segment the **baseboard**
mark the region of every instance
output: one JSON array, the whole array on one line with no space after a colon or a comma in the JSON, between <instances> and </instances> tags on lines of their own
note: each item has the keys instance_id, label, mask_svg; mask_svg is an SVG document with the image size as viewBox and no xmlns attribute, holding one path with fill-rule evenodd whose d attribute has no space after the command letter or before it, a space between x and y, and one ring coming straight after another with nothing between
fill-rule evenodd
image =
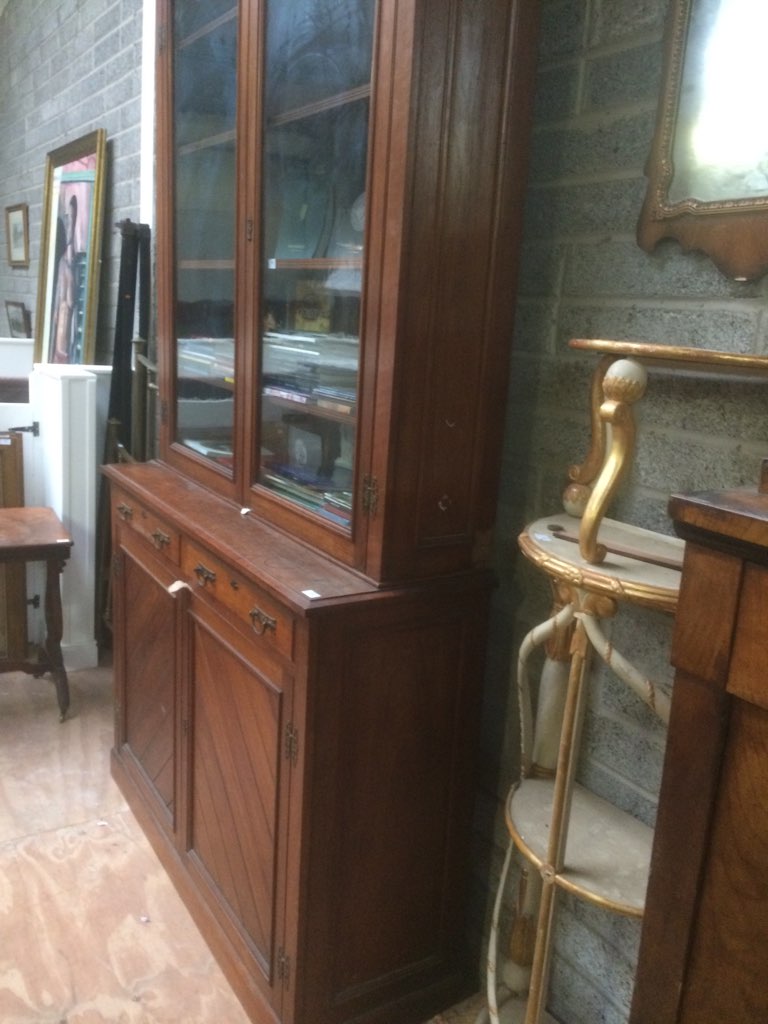
<instances>
[{"instance_id":1,"label":"baseboard","mask_svg":"<svg viewBox=\"0 0 768 1024\"><path fill-rule=\"evenodd\" d=\"M61 648L64 664L67 672L71 672L98 667L99 663L99 656L98 647L94 639L84 642L72 644L62 644Z\"/></svg>"}]
</instances>

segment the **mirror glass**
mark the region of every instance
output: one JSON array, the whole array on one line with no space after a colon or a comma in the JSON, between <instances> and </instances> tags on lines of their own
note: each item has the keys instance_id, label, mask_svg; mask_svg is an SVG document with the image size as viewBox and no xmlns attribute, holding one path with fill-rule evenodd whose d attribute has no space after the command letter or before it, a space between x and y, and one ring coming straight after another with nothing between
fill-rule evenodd
<instances>
[{"instance_id":1,"label":"mirror glass","mask_svg":"<svg viewBox=\"0 0 768 1024\"><path fill-rule=\"evenodd\" d=\"M763 108L768 89L768 61L764 52L768 31L768 0L671 0L667 29L664 71L655 133L647 168L648 188L638 224L638 244L649 252L662 238L676 238L684 248L706 252L725 275L744 280L760 277L768 268L768 121Z\"/></svg>"},{"instance_id":2,"label":"mirror glass","mask_svg":"<svg viewBox=\"0 0 768 1024\"><path fill-rule=\"evenodd\" d=\"M672 152L673 170L669 191L669 203L679 203L690 197L706 203L768 195L768 119L765 115L765 97L768 93L768 62L765 57L765 42L768 37L768 4L761 0L700 0L692 4L682 69L677 123Z\"/></svg>"}]
</instances>

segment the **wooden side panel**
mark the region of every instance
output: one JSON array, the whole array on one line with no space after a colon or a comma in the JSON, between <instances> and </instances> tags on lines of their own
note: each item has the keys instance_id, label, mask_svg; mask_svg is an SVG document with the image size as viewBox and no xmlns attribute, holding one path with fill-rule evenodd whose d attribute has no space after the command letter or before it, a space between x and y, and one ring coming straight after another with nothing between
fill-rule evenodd
<instances>
[{"instance_id":1,"label":"wooden side panel","mask_svg":"<svg viewBox=\"0 0 768 1024\"><path fill-rule=\"evenodd\" d=\"M768 632L766 628L766 617L768 610L768 569L748 562L745 566L739 617L736 630L733 654L727 686L728 692L741 699L768 710L768 673L765 668L768 657Z\"/></svg>"},{"instance_id":2,"label":"wooden side panel","mask_svg":"<svg viewBox=\"0 0 768 1024\"><path fill-rule=\"evenodd\" d=\"M687 966L687 954L696 919L699 889L706 866L707 846L717 793L721 761L728 729L729 703L725 691L741 583L741 561L688 541L672 648L672 660L677 669L653 848L645 916L630 1020L631 1024L673 1024L678 1021L679 1003Z\"/></svg>"},{"instance_id":3,"label":"wooden side panel","mask_svg":"<svg viewBox=\"0 0 768 1024\"><path fill-rule=\"evenodd\" d=\"M724 686L728 672L733 626L736 614L741 580L741 562L724 553L699 546L689 540L686 549L671 655L671 661L675 667L701 679Z\"/></svg>"},{"instance_id":4,"label":"wooden side panel","mask_svg":"<svg viewBox=\"0 0 768 1024\"><path fill-rule=\"evenodd\" d=\"M728 736L718 780L718 798L708 843L706 871L703 875L680 1016L680 1024L715 1024L725 1020L768 1020L768 985L765 980L765 951L768 947L768 803L765 797L768 786L768 683L766 679L768 571L764 566L746 562L727 686L731 711Z\"/></svg>"},{"instance_id":5,"label":"wooden side panel","mask_svg":"<svg viewBox=\"0 0 768 1024\"><path fill-rule=\"evenodd\" d=\"M691 935L695 926L700 880L704 871L712 810L715 802L727 720L727 697L695 678L677 672L654 841L630 1024L676 1024L682 987L687 967L687 954Z\"/></svg>"},{"instance_id":6,"label":"wooden side panel","mask_svg":"<svg viewBox=\"0 0 768 1024\"><path fill-rule=\"evenodd\" d=\"M23 437L20 433L4 432L0 434L0 507L22 507L24 503L23 455Z\"/></svg>"},{"instance_id":7,"label":"wooden side panel","mask_svg":"<svg viewBox=\"0 0 768 1024\"><path fill-rule=\"evenodd\" d=\"M22 660L26 658L28 645L26 601L26 569L24 564L6 564L0 565L0 657L10 660ZM23 439L20 433L0 433L0 508L24 506L23 459Z\"/></svg>"},{"instance_id":8,"label":"wooden side panel","mask_svg":"<svg viewBox=\"0 0 768 1024\"><path fill-rule=\"evenodd\" d=\"M383 392L389 373L379 374L377 407L391 400L390 444L380 447L389 464L374 467L386 509L380 524L372 523L367 573L383 580L419 578L487 563L494 515L511 342L532 96L531 83L537 47L538 5L524 0L501 0L480 4L457 0L424 0L416 5L415 57L410 129L405 158L409 176L402 275L389 301L399 304L399 337L390 339L394 390L391 398Z\"/></svg>"},{"instance_id":9,"label":"wooden side panel","mask_svg":"<svg viewBox=\"0 0 768 1024\"><path fill-rule=\"evenodd\" d=\"M306 894L308 913L303 923L298 970L305 982L297 1019L306 1024L337 1024L365 1019L366 1024L421 1021L467 992L467 958L462 942L472 783L471 759L483 673L482 630L487 598L483 592L455 593L450 601L436 589L417 598L348 609L338 622L318 626L318 641L326 671L321 691L313 695L309 732L314 738L314 769L306 784L312 790L306 809L310 848Z\"/></svg>"},{"instance_id":10,"label":"wooden side panel","mask_svg":"<svg viewBox=\"0 0 768 1024\"><path fill-rule=\"evenodd\" d=\"M722 1024L727 1021L768 1021L768 983L766 979L766 951L768 947L768 882L765 877L768 860L768 711L735 701L719 790L717 809L709 842L707 867L702 887L679 1023L684 1024Z\"/></svg>"},{"instance_id":11,"label":"wooden side panel","mask_svg":"<svg viewBox=\"0 0 768 1024\"><path fill-rule=\"evenodd\" d=\"M0 658L12 661L23 660L27 657L28 644L26 610L26 577L24 564L8 564L0 565Z\"/></svg>"},{"instance_id":12,"label":"wooden side panel","mask_svg":"<svg viewBox=\"0 0 768 1024\"><path fill-rule=\"evenodd\" d=\"M643 929L630 1024L715 1024L768 1020L768 987L765 976L765 951L768 946L768 802L768 693L766 678L768 571L758 537L765 537L766 499L746 491L673 502L677 529L688 539L672 658L677 669Z\"/></svg>"}]
</instances>

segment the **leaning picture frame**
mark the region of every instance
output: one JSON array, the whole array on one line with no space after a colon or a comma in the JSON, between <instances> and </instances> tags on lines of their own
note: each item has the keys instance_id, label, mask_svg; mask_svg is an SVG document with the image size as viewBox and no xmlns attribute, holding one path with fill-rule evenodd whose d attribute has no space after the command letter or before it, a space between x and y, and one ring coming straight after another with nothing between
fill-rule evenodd
<instances>
[{"instance_id":1,"label":"leaning picture frame","mask_svg":"<svg viewBox=\"0 0 768 1024\"><path fill-rule=\"evenodd\" d=\"M27 338L31 337L31 320L30 313L24 303L9 300L5 300L5 304L11 338Z\"/></svg>"},{"instance_id":2,"label":"leaning picture frame","mask_svg":"<svg viewBox=\"0 0 768 1024\"><path fill-rule=\"evenodd\" d=\"M106 132L98 129L47 154L44 184L38 290L35 324L34 361L42 362L80 364L94 362L95 338L102 242L106 146Z\"/></svg>"},{"instance_id":3,"label":"leaning picture frame","mask_svg":"<svg viewBox=\"0 0 768 1024\"><path fill-rule=\"evenodd\" d=\"M29 248L28 207L26 203L5 207L5 222L8 262L11 267L28 267L30 259Z\"/></svg>"}]
</instances>

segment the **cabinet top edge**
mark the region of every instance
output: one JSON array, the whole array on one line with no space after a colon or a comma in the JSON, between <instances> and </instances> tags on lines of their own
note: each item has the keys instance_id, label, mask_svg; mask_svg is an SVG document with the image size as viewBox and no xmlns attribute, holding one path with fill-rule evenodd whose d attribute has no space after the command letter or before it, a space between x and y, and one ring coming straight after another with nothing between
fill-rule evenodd
<instances>
[{"instance_id":1,"label":"cabinet top edge","mask_svg":"<svg viewBox=\"0 0 768 1024\"><path fill-rule=\"evenodd\" d=\"M110 482L126 490L182 533L207 547L261 585L266 585L278 597L302 612L329 600L377 593L378 589L374 583L290 538L235 503L218 495L158 461L143 463L129 463L105 466L102 471Z\"/></svg>"},{"instance_id":2,"label":"cabinet top edge","mask_svg":"<svg viewBox=\"0 0 768 1024\"><path fill-rule=\"evenodd\" d=\"M678 533L687 538L698 532L742 544L768 549L768 494L760 493L753 487L718 491L705 491L688 494L675 494L670 498L668 511Z\"/></svg>"},{"instance_id":3,"label":"cabinet top edge","mask_svg":"<svg viewBox=\"0 0 768 1024\"><path fill-rule=\"evenodd\" d=\"M104 465L101 470L110 483L124 490L185 536L206 547L297 612L305 615L350 599L386 599L396 594L415 593L427 586L430 590L451 588L487 590L492 582L489 570L476 570L446 578L395 586L382 586L284 534L257 516L182 475L174 469L158 461Z\"/></svg>"}]
</instances>

